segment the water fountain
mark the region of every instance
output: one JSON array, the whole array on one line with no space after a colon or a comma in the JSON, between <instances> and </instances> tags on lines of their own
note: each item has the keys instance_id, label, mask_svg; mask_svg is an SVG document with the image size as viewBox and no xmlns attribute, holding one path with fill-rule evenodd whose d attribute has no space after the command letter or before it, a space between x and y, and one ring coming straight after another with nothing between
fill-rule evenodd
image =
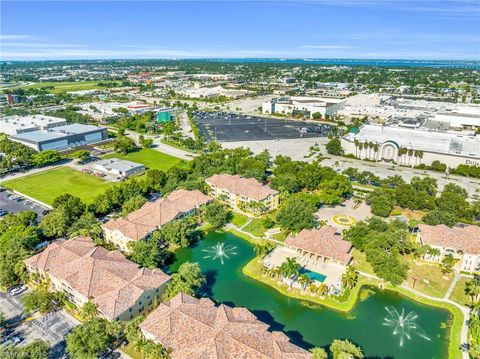
<instances>
[{"instance_id":1,"label":"water fountain","mask_svg":"<svg viewBox=\"0 0 480 359\"><path fill-rule=\"evenodd\" d=\"M217 244L208 248L202 250L202 251L208 254L203 257L207 259L210 258L213 260L220 259L221 263L224 264L224 258L228 258L232 255L237 255L236 251L237 247L232 245L227 245L223 242L219 243L217 243Z\"/></svg>"},{"instance_id":2,"label":"water fountain","mask_svg":"<svg viewBox=\"0 0 480 359\"><path fill-rule=\"evenodd\" d=\"M384 319L383 325L386 326L393 327L393 335L398 335L399 337L401 347L403 346L405 339L410 340L414 334L426 340L430 341L430 338L426 336L424 331L416 322L418 316L415 312L411 311L406 314L403 307L400 313L392 306L385 307L388 314Z\"/></svg>"}]
</instances>

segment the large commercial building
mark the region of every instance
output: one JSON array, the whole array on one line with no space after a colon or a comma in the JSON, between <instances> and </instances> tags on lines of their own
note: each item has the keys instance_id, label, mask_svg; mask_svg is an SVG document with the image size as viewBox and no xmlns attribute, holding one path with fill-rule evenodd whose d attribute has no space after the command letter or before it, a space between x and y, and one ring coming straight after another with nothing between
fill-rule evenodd
<instances>
[{"instance_id":1,"label":"large commercial building","mask_svg":"<svg viewBox=\"0 0 480 359\"><path fill-rule=\"evenodd\" d=\"M232 359L236 358L275 359L312 359L311 353L291 343L284 333L276 331L269 331L268 325L258 320L248 309L240 307L232 308L223 304L217 307L214 302L207 298L197 299L183 293L179 293L169 301L161 303L139 326L146 339L151 340L164 346L172 359L213 358Z\"/></svg>"},{"instance_id":2,"label":"large commercial building","mask_svg":"<svg viewBox=\"0 0 480 359\"><path fill-rule=\"evenodd\" d=\"M362 126L358 131L350 133L342 138L342 146L346 154L352 154L359 158L380 161L385 161L410 166L414 166L422 163L428 165L437 160L445 164L449 167L454 168L461 164L474 165L480 165L480 136L467 132L431 130L425 127L385 126L368 124Z\"/></svg>"},{"instance_id":3,"label":"large commercial building","mask_svg":"<svg viewBox=\"0 0 480 359\"><path fill-rule=\"evenodd\" d=\"M129 320L137 315L145 313L157 306L165 289L170 277L159 269L153 269L141 268L118 251L110 251L97 245L88 237L76 237L67 241L56 241L51 243L41 252L25 260L27 270L31 273L35 273L45 280L50 280L52 290L63 292L68 300L80 308L89 300L97 306L100 315L110 320Z\"/></svg>"},{"instance_id":4,"label":"large commercial building","mask_svg":"<svg viewBox=\"0 0 480 359\"><path fill-rule=\"evenodd\" d=\"M294 115L300 113L307 117L312 118L314 113L319 113L323 116L333 116L337 114L337 112L343 108L345 104L345 100L341 99L310 97L291 96L293 97L275 98L262 104L262 113L267 114L272 114L276 113L285 114L290 114Z\"/></svg>"},{"instance_id":5,"label":"large commercial building","mask_svg":"<svg viewBox=\"0 0 480 359\"><path fill-rule=\"evenodd\" d=\"M15 116L5 117L0 120L0 132L6 133L11 140L18 142L33 148L38 151L51 150L65 150L70 148L102 141L107 139L108 137L106 128L82 124L68 124L65 119L41 115L19 117Z\"/></svg>"},{"instance_id":6,"label":"large commercial building","mask_svg":"<svg viewBox=\"0 0 480 359\"><path fill-rule=\"evenodd\" d=\"M190 191L184 190L176 190L166 197L163 197L153 202L146 202L140 209L133 212L124 217L110 220L102 226L106 240L114 244L124 252L129 252L128 244L133 241L138 241L147 238L153 231L174 220L186 217L197 213L200 207L210 202L213 199L197 190Z\"/></svg>"},{"instance_id":7,"label":"large commercial building","mask_svg":"<svg viewBox=\"0 0 480 359\"><path fill-rule=\"evenodd\" d=\"M430 226L431 225L420 224L417 239L421 244L426 244L438 250L438 254L426 254L424 259L432 261L439 262L447 255L452 255L457 261L458 270L472 273L480 271L480 227L471 225L462 228L458 227L451 228L444 225Z\"/></svg>"},{"instance_id":8,"label":"large commercial building","mask_svg":"<svg viewBox=\"0 0 480 359\"><path fill-rule=\"evenodd\" d=\"M237 175L221 174L216 174L206 180L206 183L209 185L212 195L223 202L227 203L233 208L258 213L273 211L278 208L279 202L279 192L271 188L267 185L263 185L254 178L244 178Z\"/></svg>"}]
</instances>

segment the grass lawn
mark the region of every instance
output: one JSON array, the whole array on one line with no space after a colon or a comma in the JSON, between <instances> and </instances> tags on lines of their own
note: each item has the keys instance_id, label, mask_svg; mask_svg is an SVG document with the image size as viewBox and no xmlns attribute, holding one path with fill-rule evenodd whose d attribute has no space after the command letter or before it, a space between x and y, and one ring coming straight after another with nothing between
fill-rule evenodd
<instances>
[{"instance_id":1,"label":"grass lawn","mask_svg":"<svg viewBox=\"0 0 480 359\"><path fill-rule=\"evenodd\" d=\"M243 230L252 234L258 237L262 237L267 229L263 226L263 220L258 218L254 218L248 225L243 228Z\"/></svg>"},{"instance_id":2,"label":"grass lawn","mask_svg":"<svg viewBox=\"0 0 480 359\"><path fill-rule=\"evenodd\" d=\"M119 349L123 352L129 356L133 359L144 359L144 357L142 353L136 350L133 343L130 343L125 346L120 347Z\"/></svg>"},{"instance_id":3,"label":"grass lawn","mask_svg":"<svg viewBox=\"0 0 480 359\"><path fill-rule=\"evenodd\" d=\"M392 211L391 216L394 215L400 214L404 217L410 220L411 219L416 220L420 220L424 217L427 212L418 210L412 210L406 209L396 206Z\"/></svg>"},{"instance_id":4,"label":"grass lawn","mask_svg":"<svg viewBox=\"0 0 480 359\"><path fill-rule=\"evenodd\" d=\"M357 249L353 248L352 252L353 258L353 262L352 264L355 269L362 272L375 275L374 271L370 263L368 262L367 262L365 253L361 252Z\"/></svg>"},{"instance_id":5,"label":"grass lawn","mask_svg":"<svg viewBox=\"0 0 480 359\"><path fill-rule=\"evenodd\" d=\"M114 153L104 156L104 158L110 158L114 157L144 164L146 167L154 169L165 170L178 165L183 166L186 162L183 160L163 153L153 149L148 148L126 154Z\"/></svg>"},{"instance_id":6,"label":"grass lawn","mask_svg":"<svg viewBox=\"0 0 480 359\"><path fill-rule=\"evenodd\" d=\"M453 274L448 274L444 275L438 265L429 263L419 260L414 261L414 260L410 258L408 259L409 269L407 279L405 284L412 289L414 281L415 282L415 289L425 294L436 297L443 297L446 293L453 279Z\"/></svg>"},{"instance_id":7,"label":"grass lawn","mask_svg":"<svg viewBox=\"0 0 480 359\"><path fill-rule=\"evenodd\" d=\"M238 227L241 227L247 222L248 218L248 217L242 214L236 212L232 212L232 220L231 222Z\"/></svg>"},{"instance_id":8,"label":"grass lawn","mask_svg":"<svg viewBox=\"0 0 480 359\"><path fill-rule=\"evenodd\" d=\"M280 231L282 232L272 235L272 238L278 241L284 242L288 236L286 231Z\"/></svg>"},{"instance_id":9,"label":"grass lawn","mask_svg":"<svg viewBox=\"0 0 480 359\"><path fill-rule=\"evenodd\" d=\"M460 277L460 278L456 284L452 293L449 299L450 299L461 305L470 305L471 301L470 297L465 294L465 286L466 284L470 279L466 277Z\"/></svg>"},{"instance_id":10,"label":"grass lawn","mask_svg":"<svg viewBox=\"0 0 480 359\"><path fill-rule=\"evenodd\" d=\"M67 193L78 197L87 203L91 203L95 196L102 193L115 184L92 175L86 174L68 167L62 167L20 178L2 183L6 187L15 190L39 200L47 204L52 204L54 199L58 196Z\"/></svg>"},{"instance_id":11,"label":"grass lawn","mask_svg":"<svg viewBox=\"0 0 480 359\"><path fill-rule=\"evenodd\" d=\"M19 88L31 89L36 88L50 87L52 86L55 88L46 90L51 93L56 94L69 91L75 91L97 89L103 89L103 87L97 85L100 81L87 81L83 82L42 82L36 83L32 85L26 86L20 86Z\"/></svg>"}]
</instances>

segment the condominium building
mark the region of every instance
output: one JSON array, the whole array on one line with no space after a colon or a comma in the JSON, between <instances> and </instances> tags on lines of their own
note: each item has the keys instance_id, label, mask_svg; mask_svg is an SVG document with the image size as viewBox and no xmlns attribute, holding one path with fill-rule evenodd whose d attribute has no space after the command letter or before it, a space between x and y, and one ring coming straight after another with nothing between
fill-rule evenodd
<instances>
[{"instance_id":1,"label":"condominium building","mask_svg":"<svg viewBox=\"0 0 480 359\"><path fill-rule=\"evenodd\" d=\"M420 224L417 239L421 244L426 244L438 250L438 254L425 254L424 259L431 261L439 262L447 255L452 255L457 261L456 265L459 270L472 273L480 271L480 227L471 225L464 227L448 227L444 225L429 226L431 225Z\"/></svg>"},{"instance_id":2,"label":"condominium building","mask_svg":"<svg viewBox=\"0 0 480 359\"><path fill-rule=\"evenodd\" d=\"M276 331L269 331L269 326L259 320L248 309L239 307L233 308L222 304L218 307L208 298L197 299L183 293L179 293L169 301L164 302L141 323L140 328L145 338L151 340L164 346L172 359L210 358L232 358L281 359L312 359L311 353L291 343L284 333Z\"/></svg>"},{"instance_id":3,"label":"condominium building","mask_svg":"<svg viewBox=\"0 0 480 359\"><path fill-rule=\"evenodd\" d=\"M139 209L131 213L124 217L110 220L102 226L106 240L114 244L121 250L125 252L129 251L128 244L132 241L138 241L147 238L153 231L174 220L180 219L198 213L200 207L210 202L213 199L197 190L190 191L184 190L176 190L166 197L160 198L152 202L147 202Z\"/></svg>"},{"instance_id":4,"label":"condominium building","mask_svg":"<svg viewBox=\"0 0 480 359\"><path fill-rule=\"evenodd\" d=\"M160 301L170 277L159 269L153 270L139 267L136 263L129 260L119 251L110 251L102 247L95 245L91 238L79 236L67 241L56 241L51 243L41 252L25 260L27 270L31 273L35 273L45 280L49 280L52 290L63 292L68 300L78 307L82 306L89 300L97 306L100 315L110 320L129 320L156 307Z\"/></svg>"},{"instance_id":5,"label":"condominium building","mask_svg":"<svg viewBox=\"0 0 480 359\"><path fill-rule=\"evenodd\" d=\"M253 178L243 178L238 175L222 174L216 174L205 180L210 188L212 196L230 205L232 208L249 211L255 213L260 213L272 211L279 207L279 192L259 182Z\"/></svg>"}]
</instances>

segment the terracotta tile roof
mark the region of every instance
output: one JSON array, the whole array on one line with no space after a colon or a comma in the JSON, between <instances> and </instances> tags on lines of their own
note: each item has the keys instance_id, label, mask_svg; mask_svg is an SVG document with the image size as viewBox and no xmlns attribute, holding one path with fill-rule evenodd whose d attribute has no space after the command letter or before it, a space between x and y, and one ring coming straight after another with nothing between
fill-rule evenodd
<instances>
[{"instance_id":1,"label":"terracotta tile roof","mask_svg":"<svg viewBox=\"0 0 480 359\"><path fill-rule=\"evenodd\" d=\"M445 225L440 225L432 226L424 224L419 224L421 242L428 244L457 250L461 250L465 253L474 254L480 254L480 227L471 225L462 228L456 227L451 228Z\"/></svg>"},{"instance_id":2,"label":"terracotta tile roof","mask_svg":"<svg viewBox=\"0 0 480 359\"><path fill-rule=\"evenodd\" d=\"M64 242L53 242L43 251L25 260L26 264L49 275L65 282L75 291L90 299L106 317L112 319L129 309L146 290L155 289L168 281L170 277L158 269L153 270L141 268L118 251L110 251L95 244L89 237L76 237Z\"/></svg>"},{"instance_id":3,"label":"terracotta tile roof","mask_svg":"<svg viewBox=\"0 0 480 359\"><path fill-rule=\"evenodd\" d=\"M274 195L278 193L277 191L272 189L267 185L262 184L253 178L243 178L238 175L220 174L216 174L206 180L206 182L212 184L221 189L225 189L232 193L245 196L256 201L262 200L266 198L270 195Z\"/></svg>"},{"instance_id":4,"label":"terracotta tile roof","mask_svg":"<svg viewBox=\"0 0 480 359\"><path fill-rule=\"evenodd\" d=\"M173 220L183 213L188 212L209 202L213 199L197 190L190 191L184 190L176 190L166 197L163 197L153 202L147 202L139 209L131 213L124 217L110 220L101 227L111 230L117 229L124 235L132 240L141 240L156 229Z\"/></svg>"},{"instance_id":5,"label":"terracotta tile roof","mask_svg":"<svg viewBox=\"0 0 480 359\"><path fill-rule=\"evenodd\" d=\"M203 298L199 299L180 293L171 300L163 303L145 319L139 328L171 351L171 359L222 359L251 358L296 359L313 358L309 352L289 342L289 338L281 332L268 332L268 325L260 321L246 308L232 308L225 305L216 306L211 300Z\"/></svg>"},{"instance_id":6,"label":"terracotta tile roof","mask_svg":"<svg viewBox=\"0 0 480 359\"><path fill-rule=\"evenodd\" d=\"M341 236L336 233L336 228L329 226L324 226L319 229L308 230L306 229L302 230L296 237L289 236L285 242L286 245L297 248L326 257L328 257L343 263L348 264L353 256L349 253L352 246L350 242L343 240Z\"/></svg>"}]
</instances>

